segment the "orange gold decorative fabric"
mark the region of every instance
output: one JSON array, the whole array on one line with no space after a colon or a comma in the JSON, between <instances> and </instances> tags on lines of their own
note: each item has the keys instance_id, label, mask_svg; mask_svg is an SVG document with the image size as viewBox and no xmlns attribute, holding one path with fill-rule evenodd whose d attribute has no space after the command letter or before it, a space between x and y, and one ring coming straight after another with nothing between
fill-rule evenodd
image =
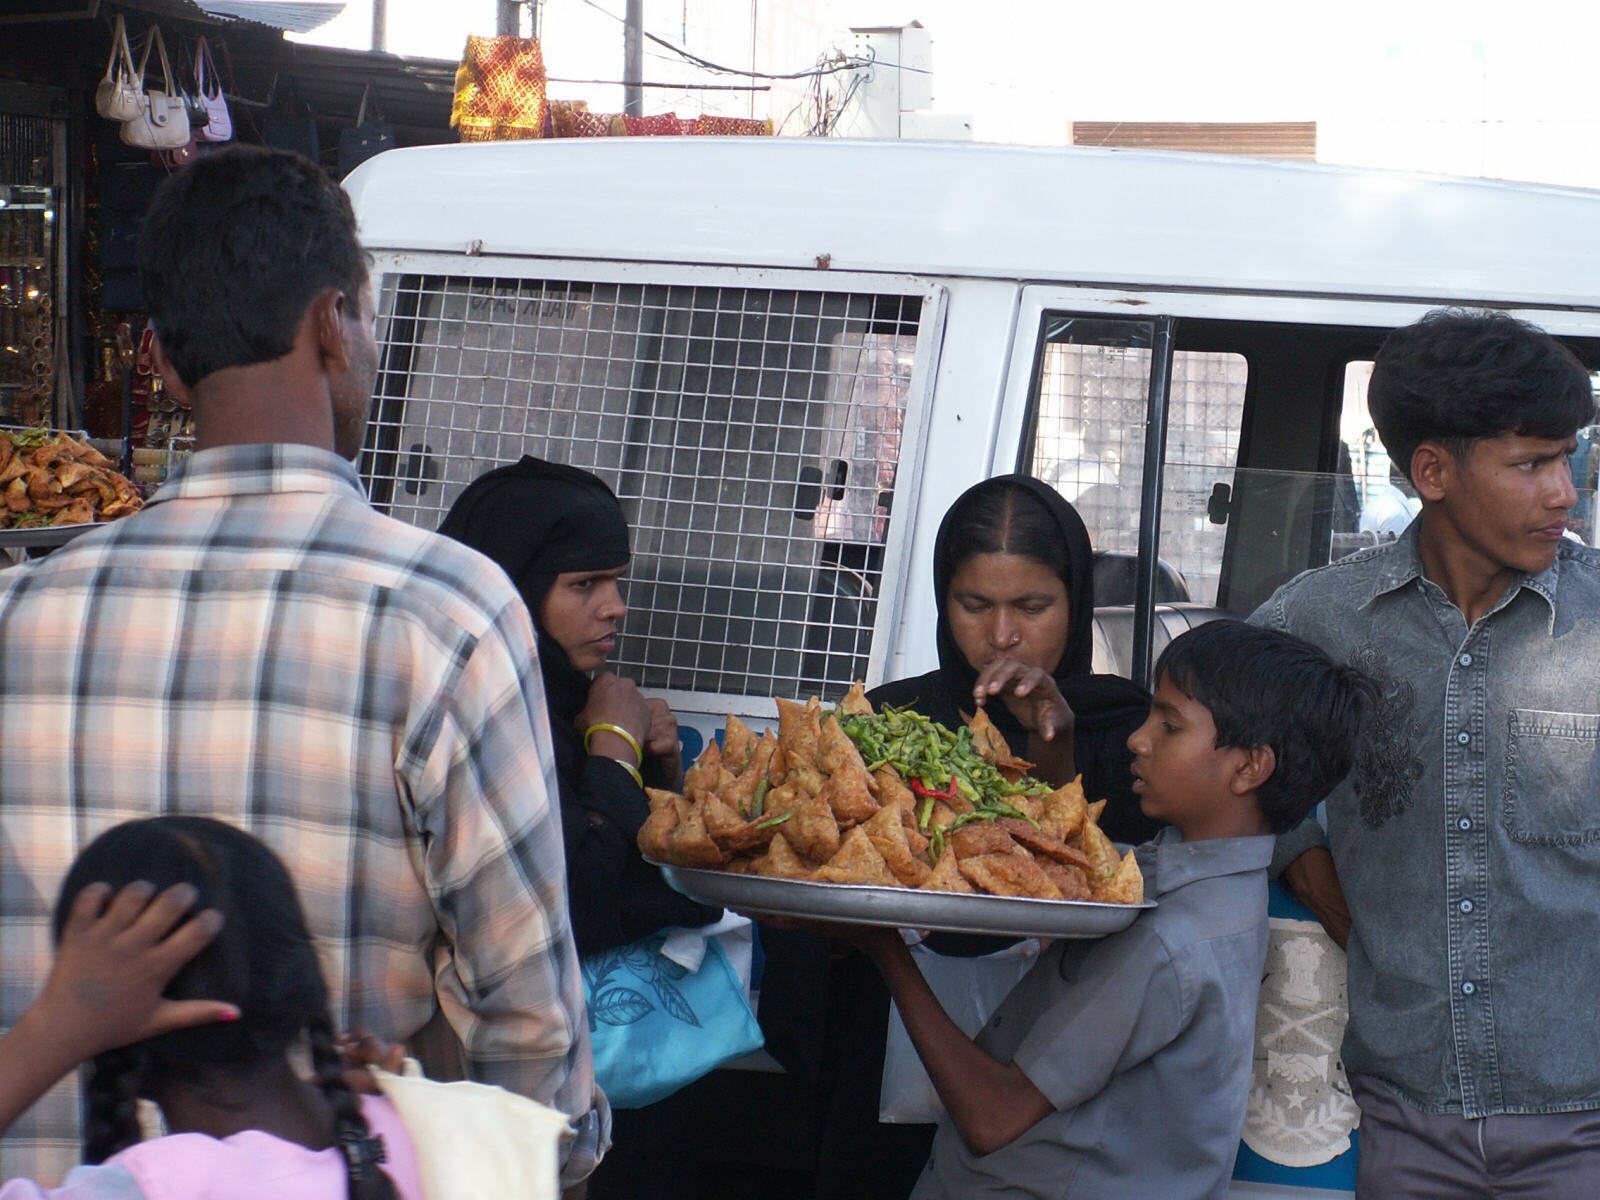
<instances>
[{"instance_id":1,"label":"orange gold decorative fabric","mask_svg":"<svg viewBox=\"0 0 1600 1200\"><path fill-rule=\"evenodd\" d=\"M539 40L514 36L482 37L469 35L462 61L458 67L450 124L459 129L460 141L520 140L545 136L549 112L546 73Z\"/></svg>"}]
</instances>

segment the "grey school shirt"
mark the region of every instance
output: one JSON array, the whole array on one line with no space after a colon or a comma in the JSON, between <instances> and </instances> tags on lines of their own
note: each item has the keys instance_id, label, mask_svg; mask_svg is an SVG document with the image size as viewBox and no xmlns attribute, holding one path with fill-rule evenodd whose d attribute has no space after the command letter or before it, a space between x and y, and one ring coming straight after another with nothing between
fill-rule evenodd
<instances>
[{"instance_id":1,"label":"grey school shirt","mask_svg":"<svg viewBox=\"0 0 1600 1200\"><path fill-rule=\"evenodd\" d=\"M976 1041L1001 1063L1014 1062L1056 1108L1013 1142L986 1156L973 1156L948 1118L942 1122L912 1200L961 1200L983 1196L1098 1199L1119 1196L1172 1200L1226 1196L1245 1113L1257 1002L1267 943L1267 868L1274 845L1270 836L1184 843L1170 827L1137 851L1149 898L1158 901L1126 930L1099 941L1065 940L1054 943L1008 996Z\"/></svg>"},{"instance_id":2,"label":"grey school shirt","mask_svg":"<svg viewBox=\"0 0 1600 1200\"><path fill-rule=\"evenodd\" d=\"M1367 550L1300 576L1283 587L1250 619L1306 638L1375 677L1384 696L1350 777L1327 799L1327 832L1310 820L1282 840L1276 862L1283 864L1312 844L1329 844L1354 919L1348 952L1349 1021L1342 1055L1348 1071L1378 1077L1418 1109L1474 1116L1600 1109L1600 1041L1595 1018L1600 975L1600 551L1565 540L1551 569L1517 579L1495 606L1469 629L1462 613L1423 575L1416 543L1418 521L1390 546Z\"/></svg>"}]
</instances>

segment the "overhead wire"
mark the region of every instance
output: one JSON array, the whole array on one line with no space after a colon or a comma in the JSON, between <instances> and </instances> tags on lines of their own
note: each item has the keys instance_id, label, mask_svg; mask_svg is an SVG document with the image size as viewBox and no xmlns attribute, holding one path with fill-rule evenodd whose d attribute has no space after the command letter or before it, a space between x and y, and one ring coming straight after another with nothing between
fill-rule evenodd
<instances>
[{"instance_id":1,"label":"overhead wire","mask_svg":"<svg viewBox=\"0 0 1600 1200\"><path fill-rule=\"evenodd\" d=\"M648 40L666 48L685 60L710 71L747 77L780 81L804 79L856 70L872 65L874 57L864 58L840 54L833 60L824 59L810 69L787 73L771 73L726 66L704 58L683 47L644 30L642 35ZM581 0L584 4L620 23L626 23L624 18L592 0Z\"/></svg>"}]
</instances>

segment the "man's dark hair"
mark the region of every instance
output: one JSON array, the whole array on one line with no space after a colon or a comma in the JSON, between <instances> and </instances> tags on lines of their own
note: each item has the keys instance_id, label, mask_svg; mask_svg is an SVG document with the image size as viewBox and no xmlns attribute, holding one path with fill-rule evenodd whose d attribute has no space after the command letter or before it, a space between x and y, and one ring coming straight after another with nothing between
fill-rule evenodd
<instances>
[{"instance_id":1,"label":"man's dark hair","mask_svg":"<svg viewBox=\"0 0 1600 1200\"><path fill-rule=\"evenodd\" d=\"M1457 459L1464 458L1476 440L1509 434L1562 440L1595 420L1595 400L1588 373L1573 353L1549 334L1506 313L1440 309L1388 335L1376 358L1368 393L1370 414L1389 457L1409 479L1413 453L1424 440L1438 441Z\"/></svg>"},{"instance_id":2,"label":"man's dark hair","mask_svg":"<svg viewBox=\"0 0 1600 1200\"><path fill-rule=\"evenodd\" d=\"M1208 710L1216 729L1216 748L1270 747L1277 761L1272 776L1256 791L1257 804L1273 833L1283 833L1303 820L1350 771L1365 718L1376 697L1372 682L1355 667L1339 665L1317 647L1293 635L1232 620L1216 620L1183 633L1164 649L1156 664L1155 679L1164 679Z\"/></svg>"},{"instance_id":3,"label":"man's dark hair","mask_svg":"<svg viewBox=\"0 0 1600 1200\"><path fill-rule=\"evenodd\" d=\"M356 221L348 196L318 165L293 152L250 146L234 146L203 157L162 182L139 232L139 268L146 302L166 356L182 382L191 386L217 370L272 361L290 352L297 329L313 299L327 288L336 288L353 304L368 278L367 258L357 237Z\"/></svg>"}]
</instances>

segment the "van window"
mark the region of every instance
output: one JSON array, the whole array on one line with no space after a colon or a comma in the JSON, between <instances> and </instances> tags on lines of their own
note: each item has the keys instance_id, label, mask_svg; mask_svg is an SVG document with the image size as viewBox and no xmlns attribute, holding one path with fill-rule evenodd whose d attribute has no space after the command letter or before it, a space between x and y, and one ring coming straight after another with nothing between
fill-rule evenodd
<instances>
[{"instance_id":1,"label":"van window","mask_svg":"<svg viewBox=\"0 0 1600 1200\"><path fill-rule=\"evenodd\" d=\"M1350 495L1344 509L1333 514L1328 559L1336 559L1361 548L1394 539L1420 508L1414 491L1403 470L1391 463L1368 412L1367 393L1374 363L1370 359L1356 359L1345 364L1343 399L1340 422L1340 472L1348 471Z\"/></svg>"},{"instance_id":2,"label":"van window","mask_svg":"<svg viewBox=\"0 0 1600 1200\"><path fill-rule=\"evenodd\" d=\"M1130 589L1137 550L1151 353L1147 345L1106 344L1125 340L1106 329L1118 323L1057 317L1048 320L1038 370L1032 449L1022 468L1055 487L1082 515L1098 552L1127 557ZM1207 520L1207 506L1215 480L1230 478L1237 458L1248 371L1245 358L1237 353L1181 350L1174 351L1169 408L1160 551L1165 566L1159 586L1184 593L1166 597L1214 604L1226 529ZM1132 603L1132 595L1097 595L1097 605Z\"/></svg>"},{"instance_id":3,"label":"van window","mask_svg":"<svg viewBox=\"0 0 1600 1200\"><path fill-rule=\"evenodd\" d=\"M491 468L531 454L594 471L616 491L632 526L634 555L625 584L630 609L612 662L649 688L744 695L836 695L866 671L923 297L712 286L674 286L411 275L386 278L379 306L384 356L364 466L376 503L400 519L434 529L466 483Z\"/></svg>"}]
</instances>

